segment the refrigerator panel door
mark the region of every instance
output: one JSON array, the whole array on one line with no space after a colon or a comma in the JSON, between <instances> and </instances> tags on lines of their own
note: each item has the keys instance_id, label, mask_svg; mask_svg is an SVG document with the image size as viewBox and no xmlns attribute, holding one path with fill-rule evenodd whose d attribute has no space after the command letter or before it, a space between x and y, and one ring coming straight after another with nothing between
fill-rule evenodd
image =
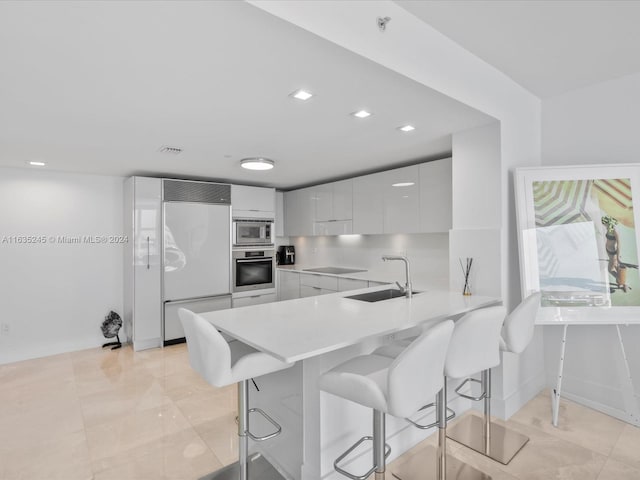
<instances>
[{"instance_id":1,"label":"refrigerator panel door","mask_svg":"<svg viewBox=\"0 0 640 480\"><path fill-rule=\"evenodd\" d=\"M195 313L199 313L227 309L231 308L232 304L232 299L231 295L219 296L189 301L166 302L164 308L164 339L165 343L172 340L184 339L185 335L178 314L178 309L183 308L188 309Z\"/></svg>"},{"instance_id":2,"label":"refrigerator panel door","mask_svg":"<svg viewBox=\"0 0 640 480\"><path fill-rule=\"evenodd\" d=\"M231 292L230 269L230 206L179 202L164 202L164 235L163 239L164 271L164 300L167 301L226 294Z\"/></svg>"}]
</instances>

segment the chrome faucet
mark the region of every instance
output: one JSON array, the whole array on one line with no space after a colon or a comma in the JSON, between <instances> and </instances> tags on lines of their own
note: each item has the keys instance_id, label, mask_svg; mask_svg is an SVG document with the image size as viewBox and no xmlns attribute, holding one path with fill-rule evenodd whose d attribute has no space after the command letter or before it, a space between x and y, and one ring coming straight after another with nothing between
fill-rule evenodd
<instances>
[{"instance_id":1,"label":"chrome faucet","mask_svg":"<svg viewBox=\"0 0 640 480\"><path fill-rule=\"evenodd\" d=\"M401 292L403 292L407 298L412 298L412 286L410 272L410 266L408 258L405 256L400 256L386 255L381 257L383 261L396 260L400 260L405 263L406 277L406 282L404 288L397 282L396 282Z\"/></svg>"}]
</instances>

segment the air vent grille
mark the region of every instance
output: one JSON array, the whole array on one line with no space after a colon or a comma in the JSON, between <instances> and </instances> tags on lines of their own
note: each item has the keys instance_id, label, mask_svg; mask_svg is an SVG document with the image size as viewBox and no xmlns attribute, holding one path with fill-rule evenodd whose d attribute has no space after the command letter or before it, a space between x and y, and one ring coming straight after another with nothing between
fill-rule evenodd
<instances>
[{"instance_id":1,"label":"air vent grille","mask_svg":"<svg viewBox=\"0 0 640 480\"><path fill-rule=\"evenodd\" d=\"M183 150L182 148L173 146L165 146L167 145L160 147L159 152L164 153L176 155L180 154Z\"/></svg>"},{"instance_id":2,"label":"air vent grille","mask_svg":"<svg viewBox=\"0 0 640 480\"><path fill-rule=\"evenodd\" d=\"M206 182L171 180L163 180L164 198L165 201L182 202L192 202L230 205L231 201L231 185Z\"/></svg>"}]
</instances>

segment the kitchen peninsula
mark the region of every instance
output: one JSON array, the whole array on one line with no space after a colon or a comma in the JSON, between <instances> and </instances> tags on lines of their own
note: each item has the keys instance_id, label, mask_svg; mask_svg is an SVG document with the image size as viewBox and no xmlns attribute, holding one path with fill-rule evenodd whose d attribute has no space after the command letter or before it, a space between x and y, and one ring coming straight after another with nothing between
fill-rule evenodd
<instances>
[{"instance_id":1,"label":"kitchen peninsula","mask_svg":"<svg viewBox=\"0 0 640 480\"><path fill-rule=\"evenodd\" d=\"M411 299L400 297L371 303L347 297L357 294L387 290L387 285L358 290L207 313L201 315L223 332L257 349L289 362L298 362L293 368L262 377L258 381L259 393L252 390L250 404L267 410L283 428L283 434L268 443L254 444L252 450L261 452L286 478L309 480L340 478L333 468L333 461L354 439L370 433L370 412L364 408L320 391L316 384L320 375L345 359L371 350L382 343L416 334L421 326L434 324L444 319L458 316L472 310L498 304L500 299L483 296L463 296L458 292L432 290L416 293ZM387 440L392 448L391 461L432 432L409 428L406 420L389 417L387 421ZM371 455L365 454L357 457L351 464L352 469L364 471Z\"/></svg>"}]
</instances>

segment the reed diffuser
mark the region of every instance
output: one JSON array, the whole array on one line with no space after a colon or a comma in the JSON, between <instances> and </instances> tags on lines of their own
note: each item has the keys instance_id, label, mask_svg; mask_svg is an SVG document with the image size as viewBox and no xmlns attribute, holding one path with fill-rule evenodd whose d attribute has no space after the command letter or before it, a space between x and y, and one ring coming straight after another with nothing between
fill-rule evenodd
<instances>
[{"instance_id":1,"label":"reed diffuser","mask_svg":"<svg viewBox=\"0 0 640 480\"><path fill-rule=\"evenodd\" d=\"M470 273L473 262L473 258L467 257L465 263L460 257L459 260L462 271L464 279L464 285L462 294L466 296L471 296L470 279Z\"/></svg>"}]
</instances>

